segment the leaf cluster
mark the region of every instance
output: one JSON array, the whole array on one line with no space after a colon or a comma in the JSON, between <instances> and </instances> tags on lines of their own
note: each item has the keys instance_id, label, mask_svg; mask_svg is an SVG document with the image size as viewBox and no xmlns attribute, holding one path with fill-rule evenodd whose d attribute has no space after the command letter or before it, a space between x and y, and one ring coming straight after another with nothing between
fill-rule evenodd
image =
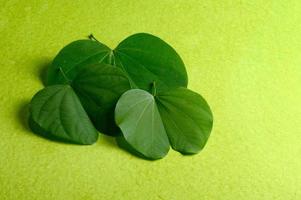
<instances>
[{"instance_id":1,"label":"leaf cluster","mask_svg":"<svg viewBox=\"0 0 301 200\"><path fill-rule=\"evenodd\" d=\"M187 89L188 79L186 70L183 61L174 49L158 37L144 33L139 33L128 37L119 44L115 49L111 49L97 40L91 35L90 39L74 41L63 48L54 59L48 70L46 87L34 95L30 104L30 112L29 125L34 132L51 139L80 144L92 144L96 142L99 136L98 132L114 136L140 155L148 159L159 159L165 156L171 147L175 150L184 154L194 154L199 152L205 145L212 129L213 117L209 106L202 96L192 91Z\"/></svg>"}]
</instances>

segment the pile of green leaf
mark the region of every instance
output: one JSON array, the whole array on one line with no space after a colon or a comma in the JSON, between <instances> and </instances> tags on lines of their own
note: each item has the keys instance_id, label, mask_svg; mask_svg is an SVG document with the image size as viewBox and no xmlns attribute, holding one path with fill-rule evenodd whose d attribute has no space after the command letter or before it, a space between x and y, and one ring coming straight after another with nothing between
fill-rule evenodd
<instances>
[{"instance_id":1,"label":"pile of green leaf","mask_svg":"<svg viewBox=\"0 0 301 200\"><path fill-rule=\"evenodd\" d=\"M30 104L30 116L29 123L32 130L36 133L51 139L80 144L92 144L97 141L99 132L114 136L122 137L129 146L147 159L158 159L163 157L168 153L170 146L175 150L184 154L194 154L200 151L206 143L211 132L213 120L211 111L207 103L199 94L187 89L188 79L184 63L174 49L162 40L152 35L144 33L139 33L126 38L113 50L98 41L91 35L90 39L74 41L63 48L54 59L52 64L48 70L46 87L37 93L33 98Z\"/></svg>"}]
</instances>

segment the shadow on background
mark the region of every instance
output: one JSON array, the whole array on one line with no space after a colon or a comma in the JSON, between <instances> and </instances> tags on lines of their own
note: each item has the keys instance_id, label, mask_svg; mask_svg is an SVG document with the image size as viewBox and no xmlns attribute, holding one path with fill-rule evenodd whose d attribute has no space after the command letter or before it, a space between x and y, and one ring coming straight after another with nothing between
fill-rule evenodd
<instances>
[{"instance_id":1,"label":"shadow on background","mask_svg":"<svg viewBox=\"0 0 301 200\"><path fill-rule=\"evenodd\" d=\"M37 64L38 68L37 66L37 71L36 73L40 80L43 84L45 86L46 86L47 78L47 73L48 69L51 65L52 62L51 59L44 59L37 62Z\"/></svg>"},{"instance_id":2,"label":"shadow on background","mask_svg":"<svg viewBox=\"0 0 301 200\"><path fill-rule=\"evenodd\" d=\"M47 71L52 62L50 59L46 58L44 59L42 59L35 61L37 67L34 68L34 70L33 74L35 74L37 78L41 81L44 86L46 86L47 75ZM19 108L17 112L17 117L19 120L19 121L23 126L26 130L31 130L29 126L28 120L29 118L29 107L30 99L26 99L26 100L21 101L18 106Z\"/></svg>"},{"instance_id":3,"label":"shadow on background","mask_svg":"<svg viewBox=\"0 0 301 200\"><path fill-rule=\"evenodd\" d=\"M146 157L142 154L134 149L125 139L123 136L118 136L120 137L116 137L116 141L118 146L122 149L126 151L135 156L145 160L149 160L151 161L154 159L150 159Z\"/></svg>"},{"instance_id":4,"label":"shadow on background","mask_svg":"<svg viewBox=\"0 0 301 200\"><path fill-rule=\"evenodd\" d=\"M103 141L104 141L104 145L114 148L117 148L116 141L115 142L115 137L109 136L105 134L101 133L100 132L100 137L99 139Z\"/></svg>"},{"instance_id":5,"label":"shadow on background","mask_svg":"<svg viewBox=\"0 0 301 200\"><path fill-rule=\"evenodd\" d=\"M68 144L75 144L68 141L62 140L64 139L57 138L51 135L36 123L31 117L29 112L30 98L29 100L25 100L23 101L19 104L19 108L17 113L17 117L20 123L26 131L26 133L30 133L30 132L39 137L48 139L52 141L60 142ZM33 74L35 74L39 79L45 87L46 85L47 75L47 71L49 67L51 64L51 60L49 59L42 59L37 61L36 62L37 67L34 68Z\"/></svg>"},{"instance_id":6,"label":"shadow on background","mask_svg":"<svg viewBox=\"0 0 301 200\"><path fill-rule=\"evenodd\" d=\"M31 101L27 100L22 101L19 105L19 109L17 113L17 117L19 122L25 130L30 131L30 128L28 123L29 113L29 102Z\"/></svg>"}]
</instances>

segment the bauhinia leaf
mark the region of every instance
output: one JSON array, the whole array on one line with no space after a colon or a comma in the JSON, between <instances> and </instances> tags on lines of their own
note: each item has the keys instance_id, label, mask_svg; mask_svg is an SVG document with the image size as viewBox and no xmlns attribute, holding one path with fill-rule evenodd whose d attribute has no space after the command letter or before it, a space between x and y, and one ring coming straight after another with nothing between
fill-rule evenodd
<instances>
[{"instance_id":1,"label":"bauhinia leaf","mask_svg":"<svg viewBox=\"0 0 301 200\"><path fill-rule=\"evenodd\" d=\"M73 80L77 75L80 70L88 64L95 63L101 63L99 62L109 63L111 49L106 46L98 41L90 40L79 40L71 43L64 47L58 54L54 59L51 66L48 70L47 77L47 85L61 84L68 83L68 80L66 80L66 76L69 80Z\"/></svg>"},{"instance_id":2,"label":"bauhinia leaf","mask_svg":"<svg viewBox=\"0 0 301 200\"><path fill-rule=\"evenodd\" d=\"M114 121L114 112L115 106L120 96L126 91L130 89L130 85L129 81L127 77L122 70L116 67L106 64L97 63L99 64L94 64L88 65L82 69L74 79L71 84L81 101L83 106L94 123L96 127L100 132L111 135L116 135L120 132Z\"/></svg>"},{"instance_id":3,"label":"bauhinia leaf","mask_svg":"<svg viewBox=\"0 0 301 200\"><path fill-rule=\"evenodd\" d=\"M78 40L64 47L55 58L48 72L48 77L47 85L52 85L37 93L33 98L30 109L31 113L30 124L32 130L44 136L81 144L92 144L97 140L98 135L90 120L91 119L98 130L109 135L115 135L121 131L120 145L136 154L149 159L159 159L166 155L171 144L173 149L184 154L194 154L204 148L212 129L213 117L210 108L205 100L198 94L186 88L188 80L184 64L180 57L172 47L158 37L144 33L139 33L126 38L113 50L101 43L92 36L93 40Z\"/></svg>"},{"instance_id":4,"label":"bauhinia leaf","mask_svg":"<svg viewBox=\"0 0 301 200\"><path fill-rule=\"evenodd\" d=\"M155 100L153 96L147 92L143 90L137 89L132 89L123 94L119 100L116 106L115 113L115 119L117 124L120 128L126 141L135 149L142 154L148 158L153 159L158 159L164 157L168 153L169 149L169 144L168 140Z\"/></svg>"},{"instance_id":5,"label":"bauhinia leaf","mask_svg":"<svg viewBox=\"0 0 301 200\"><path fill-rule=\"evenodd\" d=\"M186 87L188 82L186 70L183 62L175 50L165 42L159 38L150 34L142 33L138 33L127 38L120 43L114 51L116 65L125 71L136 86L141 89L151 91L151 83L155 81L157 84L157 88L158 92L182 86L182 87Z\"/></svg>"},{"instance_id":6,"label":"bauhinia leaf","mask_svg":"<svg viewBox=\"0 0 301 200\"><path fill-rule=\"evenodd\" d=\"M115 119L117 124L120 128L126 141L137 151L141 153L146 157L155 159L162 158L167 152L169 141L173 149L184 154L191 154L198 153L205 145L211 132L213 119L211 111L207 103L200 95L185 88L178 88L171 91L155 94L155 97L145 91L138 89L131 90L122 95L116 106L115 113ZM169 140L167 140L166 133Z\"/></svg>"},{"instance_id":7,"label":"bauhinia leaf","mask_svg":"<svg viewBox=\"0 0 301 200\"><path fill-rule=\"evenodd\" d=\"M207 141L211 131L213 123L213 118L211 110L207 103L202 97L202 96L188 89L184 88L179 88L167 92L161 93L156 96L156 100L158 104L159 111L164 124L165 129L168 135L172 148L175 150L185 154L193 154L199 152L205 145Z\"/></svg>"},{"instance_id":8,"label":"bauhinia leaf","mask_svg":"<svg viewBox=\"0 0 301 200\"><path fill-rule=\"evenodd\" d=\"M43 133L53 137L75 143L82 144L90 144L95 143L98 137L98 134L85 111L82 106L78 98L71 87L68 85L53 85L55 86L50 86L38 92L33 98L30 104L30 109L31 117L33 121L40 130L43 130ZM35 129L32 131L36 131L39 129Z\"/></svg>"},{"instance_id":9,"label":"bauhinia leaf","mask_svg":"<svg viewBox=\"0 0 301 200\"><path fill-rule=\"evenodd\" d=\"M186 87L188 82L187 75L184 64L177 52L169 45L158 37L144 33L139 33L131 36L122 41L114 50L112 50L100 42L93 40L81 40L73 42L62 49L55 58L48 72L48 85L66 83L70 80L71 81L76 77L82 67L88 64L99 63L104 63L111 64L122 69L126 74L130 80L132 88L139 88L145 90L150 91L152 82L156 80L158 92L169 90L171 88Z\"/></svg>"}]
</instances>

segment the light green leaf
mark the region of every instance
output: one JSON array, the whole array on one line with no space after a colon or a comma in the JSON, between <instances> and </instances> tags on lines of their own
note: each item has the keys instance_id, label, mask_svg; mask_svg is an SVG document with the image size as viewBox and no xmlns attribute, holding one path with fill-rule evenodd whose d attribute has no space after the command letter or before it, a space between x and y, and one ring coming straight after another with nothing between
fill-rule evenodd
<instances>
[{"instance_id":1,"label":"light green leaf","mask_svg":"<svg viewBox=\"0 0 301 200\"><path fill-rule=\"evenodd\" d=\"M115 113L115 119L117 124L120 128L126 141L135 149L141 153L148 158L153 159L158 159L164 157L168 153L169 149L169 144L167 136L159 113L153 96L147 92L143 90L137 89L132 89L123 94L119 100L116 106Z\"/></svg>"},{"instance_id":2,"label":"light green leaf","mask_svg":"<svg viewBox=\"0 0 301 200\"><path fill-rule=\"evenodd\" d=\"M198 94L186 88L178 88L164 93L156 94L155 86L153 90L155 97L145 91L137 89L130 90L123 95L118 102L115 111L115 119L117 124L120 128L126 141L137 151L149 158L162 158L166 153L166 146L168 143L166 137L166 133L173 149L184 154L191 154L198 153L205 145L209 137L212 128L213 120L211 111L205 100ZM161 152L161 157L155 157L153 152L149 152L148 147L155 144L161 144L156 149L155 153L158 154ZM155 142L154 139L161 142Z\"/></svg>"},{"instance_id":3,"label":"light green leaf","mask_svg":"<svg viewBox=\"0 0 301 200\"><path fill-rule=\"evenodd\" d=\"M130 85L129 81L127 77L122 70L116 67L106 64L94 64L88 65L82 69L74 79L71 84L77 94L82 102L83 106L94 123L96 127L100 132L111 135L117 135L119 132L119 130L115 123L114 118L114 112L115 106L120 96L125 92L130 89Z\"/></svg>"},{"instance_id":4,"label":"light green leaf","mask_svg":"<svg viewBox=\"0 0 301 200\"><path fill-rule=\"evenodd\" d=\"M110 57L111 49L106 46L98 41L90 40L79 40L71 43L64 47L58 54L54 59L52 65L48 70L47 77L47 85L61 84L68 83L66 79L67 77L71 82L81 69L81 68L86 66L87 64L104 62L105 63L110 63Z\"/></svg>"},{"instance_id":5,"label":"light green leaf","mask_svg":"<svg viewBox=\"0 0 301 200\"><path fill-rule=\"evenodd\" d=\"M98 134L96 130L93 126L88 116L82 106L78 98L71 87L68 85L53 85L55 86L50 86L38 92L33 98L30 104L30 111L32 119L36 124L38 128L39 127L43 130L44 134L49 134L50 136L71 142L81 144L90 144L95 143L98 137ZM32 130L36 131L37 129Z\"/></svg>"},{"instance_id":6,"label":"light green leaf","mask_svg":"<svg viewBox=\"0 0 301 200\"><path fill-rule=\"evenodd\" d=\"M173 90L159 94L156 97L157 102L159 111L164 124L165 129L168 135L169 140L173 149L180 152L184 154L193 154L199 152L205 145L207 141L211 131L213 123L213 118L211 110L207 103L202 97L202 96L188 89L184 88L180 88Z\"/></svg>"}]
</instances>

